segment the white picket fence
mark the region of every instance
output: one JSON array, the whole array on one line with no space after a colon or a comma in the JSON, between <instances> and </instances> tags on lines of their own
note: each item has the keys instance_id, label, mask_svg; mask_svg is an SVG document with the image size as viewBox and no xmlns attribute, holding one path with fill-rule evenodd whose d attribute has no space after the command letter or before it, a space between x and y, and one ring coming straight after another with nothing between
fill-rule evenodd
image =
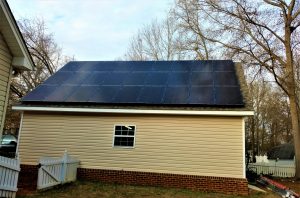
<instances>
[{"instance_id":1,"label":"white picket fence","mask_svg":"<svg viewBox=\"0 0 300 198\"><path fill-rule=\"evenodd\" d=\"M75 181L77 177L77 169L79 166L80 161L70 156L65 152L62 158L60 158L42 157L39 162L39 166L40 166L38 173L38 180L37 189L39 190L43 189L47 189L54 186L70 182Z\"/></svg>"},{"instance_id":2,"label":"white picket fence","mask_svg":"<svg viewBox=\"0 0 300 198\"><path fill-rule=\"evenodd\" d=\"M295 166L293 165L277 165L265 163L251 163L248 165L250 169L254 171L258 174L269 174L275 177L294 177L295 175Z\"/></svg>"},{"instance_id":3,"label":"white picket fence","mask_svg":"<svg viewBox=\"0 0 300 198\"><path fill-rule=\"evenodd\" d=\"M20 170L20 163L19 159L13 159L1 156L0 157L0 197L5 197L12 198L16 197L18 178Z\"/></svg>"}]
</instances>

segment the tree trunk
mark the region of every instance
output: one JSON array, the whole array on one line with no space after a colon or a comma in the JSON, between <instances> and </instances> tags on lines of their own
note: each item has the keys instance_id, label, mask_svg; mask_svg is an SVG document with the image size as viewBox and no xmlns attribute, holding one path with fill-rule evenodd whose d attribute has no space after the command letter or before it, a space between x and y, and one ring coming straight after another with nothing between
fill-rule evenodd
<instances>
[{"instance_id":1,"label":"tree trunk","mask_svg":"<svg viewBox=\"0 0 300 198\"><path fill-rule=\"evenodd\" d=\"M298 178L300 178L300 134L299 121L297 109L297 104L295 96L294 95L289 97L290 101L290 107L292 123L292 128L294 140L295 157L296 163L295 161L296 169L296 173L295 177Z\"/></svg>"}]
</instances>

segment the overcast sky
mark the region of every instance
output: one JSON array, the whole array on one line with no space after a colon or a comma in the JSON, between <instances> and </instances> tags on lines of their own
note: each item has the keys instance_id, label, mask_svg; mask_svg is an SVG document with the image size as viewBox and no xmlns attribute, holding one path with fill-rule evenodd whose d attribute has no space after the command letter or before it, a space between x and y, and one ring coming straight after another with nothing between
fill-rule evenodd
<instances>
[{"instance_id":1,"label":"overcast sky","mask_svg":"<svg viewBox=\"0 0 300 198\"><path fill-rule=\"evenodd\" d=\"M54 33L55 40L63 49L64 54L70 56L74 56L76 60L114 60L124 54L129 44L130 38L144 25L149 23L155 19L159 20L164 18L168 10L173 4L173 0L25 0L7 0L16 19L25 18L31 18L36 17L44 19L50 32Z\"/></svg>"}]
</instances>

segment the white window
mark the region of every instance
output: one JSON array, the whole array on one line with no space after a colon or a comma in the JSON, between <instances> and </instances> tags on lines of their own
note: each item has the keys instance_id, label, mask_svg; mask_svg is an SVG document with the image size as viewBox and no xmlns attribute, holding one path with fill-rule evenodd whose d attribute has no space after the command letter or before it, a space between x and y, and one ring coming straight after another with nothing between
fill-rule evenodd
<instances>
[{"instance_id":1,"label":"white window","mask_svg":"<svg viewBox=\"0 0 300 198\"><path fill-rule=\"evenodd\" d=\"M135 137L135 131L136 127L133 125L115 125L114 135L114 139L113 146L116 147L134 147Z\"/></svg>"}]
</instances>

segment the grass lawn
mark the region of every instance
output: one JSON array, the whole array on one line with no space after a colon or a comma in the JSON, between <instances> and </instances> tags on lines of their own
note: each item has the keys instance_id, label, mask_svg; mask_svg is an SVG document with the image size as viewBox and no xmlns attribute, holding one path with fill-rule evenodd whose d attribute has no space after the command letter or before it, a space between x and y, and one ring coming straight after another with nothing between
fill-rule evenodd
<instances>
[{"instance_id":1,"label":"grass lawn","mask_svg":"<svg viewBox=\"0 0 300 198\"><path fill-rule=\"evenodd\" d=\"M196 192L187 190L177 189L172 189L153 187L129 186L121 185L105 184L98 182L77 181L77 182L71 184L67 184L47 191L41 192L30 192L20 191L17 197L36 198L40 197L47 198L58 197L69 198L74 197L83 198L138 198L142 197L153 198L217 198L245 198L245 196L225 195L221 194L211 193ZM266 194L253 192L251 190L249 198L277 198L278 196L270 193Z\"/></svg>"}]
</instances>

